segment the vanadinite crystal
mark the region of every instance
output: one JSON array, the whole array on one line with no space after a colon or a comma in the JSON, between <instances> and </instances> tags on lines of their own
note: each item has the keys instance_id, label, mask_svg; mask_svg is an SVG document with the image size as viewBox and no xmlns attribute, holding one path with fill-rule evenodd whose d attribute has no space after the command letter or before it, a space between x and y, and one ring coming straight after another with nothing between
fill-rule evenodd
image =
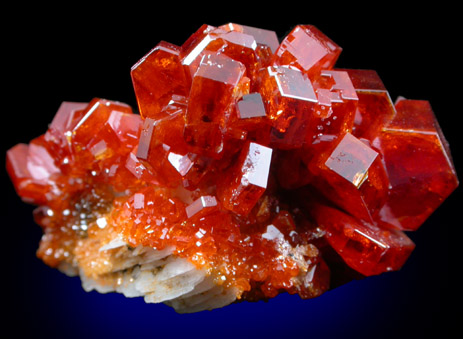
<instances>
[{"instance_id":1,"label":"vanadinite crystal","mask_svg":"<svg viewBox=\"0 0 463 339\"><path fill-rule=\"evenodd\" d=\"M449 148L428 101L399 98L394 104L376 71L334 68L342 49L313 25L298 25L280 42L273 31L231 23L219 27L203 25L181 46L162 41L131 67L131 75L140 115L124 103L94 97L89 103L63 102L45 133L26 144L18 144L7 151L7 169L17 193L26 202L38 205L33 216L44 232L37 254L47 264L96 283L100 291L121 291L129 296L144 295L147 301L170 301L175 308L189 307L194 311L206 298L224 298L224 292L203 293L219 288L233 292L232 298L218 303L217 308L237 299L260 300L285 292L311 298L355 277L370 276L401 268L415 247L405 232L416 230L459 185ZM162 284L179 275L192 286L190 290ZM158 289L153 291L138 279L152 273ZM184 260L174 267L172 258Z\"/></svg>"}]
</instances>

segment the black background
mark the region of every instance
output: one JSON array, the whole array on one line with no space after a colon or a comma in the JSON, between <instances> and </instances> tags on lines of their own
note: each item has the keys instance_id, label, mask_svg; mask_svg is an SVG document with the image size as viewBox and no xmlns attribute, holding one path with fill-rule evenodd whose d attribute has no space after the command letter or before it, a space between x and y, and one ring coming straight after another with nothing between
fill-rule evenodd
<instances>
[{"instance_id":1,"label":"black background","mask_svg":"<svg viewBox=\"0 0 463 339\"><path fill-rule=\"evenodd\" d=\"M191 3L184 5L174 2L162 8L156 4L149 8L135 2L118 11L111 7L97 8L93 6L17 8L5 11L3 15L12 19L2 30L3 85L2 112L2 152L20 142L27 142L44 132L62 101L90 101L94 96L129 103L136 111L136 103L130 78L130 67L161 40L181 45L203 22L214 26L232 22L274 30L281 39L297 24L313 24L343 48L337 67L376 69L394 101L398 95L411 99L429 100L451 148L457 172L463 178L460 132L462 95L458 45L461 41L461 31L454 17L455 9L442 2L431 7L403 8L402 4L380 3L365 7L359 4L342 7L331 3L316 7L310 3L264 4L253 7L248 3ZM195 335L199 333L223 337L258 337L339 338L408 338L432 333L444 338L452 323L449 319L460 288L455 276L456 266L450 261L459 258L450 239L457 239L461 225L462 189L458 188L418 231L409 235L417 246L406 265L399 271L350 283L313 300L301 301L297 296L281 296L266 303L232 305L221 310L193 315L178 315L163 305L145 305L141 299L127 299L118 295L104 295L83 292L77 278L69 278L45 265L34 256L42 231L32 221L33 206L21 202L3 170L2 184L4 199L2 210L6 217L2 219L5 269L1 280L7 284L4 306L17 323L5 318L1 319L15 331L33 330L37 337L58 338L84 336L88 338L103 336L115 338L139 335L150 337Z\"/></svg>"}]
</instances>

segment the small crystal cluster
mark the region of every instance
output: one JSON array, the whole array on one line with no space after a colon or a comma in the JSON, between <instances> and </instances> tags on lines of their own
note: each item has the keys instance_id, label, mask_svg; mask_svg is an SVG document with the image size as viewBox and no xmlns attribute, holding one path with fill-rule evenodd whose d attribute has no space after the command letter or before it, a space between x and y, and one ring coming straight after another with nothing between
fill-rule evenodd
<instances>
[{"instance_id":1,"label":"small crystal cluster","mask_svg":"<svg viewBox=\"0 0 463 339\"><path fill-rule=\"evenodd\" d=\"M28 144L18 144L7 152L7 169L17 192L24 201L38 205L33 216L44 232L37 255L48 265L56 267L65 263L83 268L92 275L97 265L88 262L88 249L81 247L84 239L111 239L111 234L119 234L131 247L144 246L160 250L170 246L176 255L207 271L217 284L238 289L238 297L250 300L272 297L282 292L297 293L303 298L316 297L330 288L355 277L369 276L400 269L415 246L403 231L415 231L459 184L448 147L428 101L399 98L394 105L376 71L334 68L342 49L312 25L298 25L279 43L275 32L236 24L217 27L203 25L181 46L162 41L132 67L131 74L140 114L136 114L124 103L95 98L88 103L63 102L46 132Z\"/></svg>"}]
</instances>

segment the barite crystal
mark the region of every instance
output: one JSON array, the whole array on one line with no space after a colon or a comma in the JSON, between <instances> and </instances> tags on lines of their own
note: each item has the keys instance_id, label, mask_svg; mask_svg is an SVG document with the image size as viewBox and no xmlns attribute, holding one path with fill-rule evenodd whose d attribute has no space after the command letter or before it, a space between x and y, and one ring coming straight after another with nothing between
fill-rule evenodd
<instances>
[{"instance_id":1,"label":"barite crystal","mask_svg":"<svg viewBox=\"0 0 463 339\"><path fill-rule=\"evenodd\" d=\"M405 232L417 230L459 184L448 145L428 101L400 98L394 103L376 71L334 67L342 49L313 25L297 25L280 43L274 31L233 23L216 27L204 24L180 46L161 41L129 70L140 114L124 103L94 97L87 103L63 101L46 133L28 142L17 144L6 152L6 168L18 195L26 202L37 205L33 218L44 230L37 254L45 263L70 275L80 275L85 290L122 293L128 297L143 296L146 302L165 302L179 312L194 312L222 307L239 299L253 301L271 298L281 293L297 294L304 299L313 298L349 280L401 269L416 246Z\"/></svg>"}]
</instances>

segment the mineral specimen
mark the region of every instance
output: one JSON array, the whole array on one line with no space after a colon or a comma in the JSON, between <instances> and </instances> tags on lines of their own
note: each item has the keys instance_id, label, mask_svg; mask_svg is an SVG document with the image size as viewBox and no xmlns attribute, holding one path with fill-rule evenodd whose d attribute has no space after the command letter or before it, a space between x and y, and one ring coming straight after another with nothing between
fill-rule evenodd
<instances>
[{"instance_id":1,"label":"mineral specimen","mask_svg":"<svg viewBox=\"0 0 463 339\"><path fill-rule=\"evenodd\" d=\"M33 216L44 232L37 254L45 263L70 275L80 275L85 289L106 292L120 292L128 297L143 296L147 302L165 302L180 312L194 312L221 307L240 299L252 301L270 298L285 292L312 299L343 282L402 268L415 246L404 231L415 231L452 192L458 183L449 148L428 101L399 99L394 104L376 71L334 68L342 49L313 25L297 25L280 43L273 31L230 23L219 27L203 25L181 46L162 41L132 67L131 75L140 115L123 103L94 97L89 103L63 102L45 133L26 144L19 144L8 150L6 167L16 191L25 202L38 205Z\"/></svg>"}]
</instances>

